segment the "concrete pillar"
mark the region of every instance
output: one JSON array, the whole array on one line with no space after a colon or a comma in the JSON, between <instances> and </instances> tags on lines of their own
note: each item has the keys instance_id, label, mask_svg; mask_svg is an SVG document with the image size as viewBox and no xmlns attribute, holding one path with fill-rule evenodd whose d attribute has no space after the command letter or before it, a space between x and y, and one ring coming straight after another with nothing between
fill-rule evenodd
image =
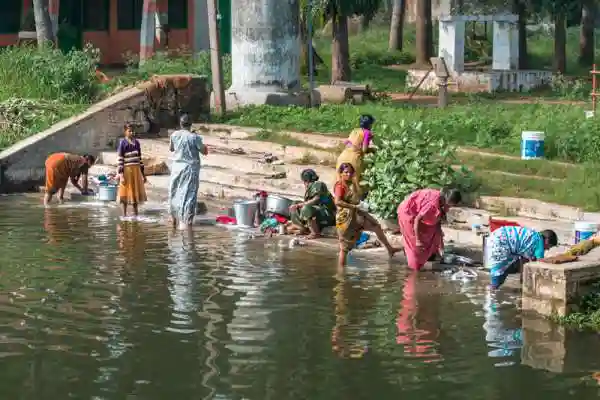
<instances>
[{"instance_id":1,"label":"concrete pillar","mask_svg":"<svg viewBox=\"0 0 600 400\"><path fill-rule=\"evenodd\" d=\"M449 70L454 73L460 73L464 71L464 52L465 30L465 21L454 17L449 17L440 20L439 27L439 42L438 57L443 57Z\"/></svg>"},{"instance_id":2,"label":"concrete pillar","mask_svg":"<svg viewBox=\"0 0 600 400\"><path fill-rule=\"evenodd\" d=\"M228 92L228 97L233 97L238 105L247 104L285 103L280 96L300 87L300 66L301 42L299 24L299 0L232 0L232 84ZM278 101L272 98L279 97Z\"/></svg>"},{"instance_id":3,"label":"concrete pillar","mask_svg":"<svg viewBox=\"0 0 600 400\"><path fill-rule=\"evenodd\" d=\"M195 54L198 54L199 52L209 50L209 37L208 22L207 1L205 0L193 0L193 12L194 16L193 33L193 50Z\"/></svg>"},{"instance_id":4,"label":"concrete pillar","mask_svg":"<svg viewBox=\"0 0 600 400\"><path fill-rule=\"evenodd\" d=\"M515 23L504 21L494 21L493 26L493 56L492 69L497 70L512 70L517 68L518 64L518 29Z\"/></svg>"},{"instance_id":5,"label":"concrete pillar","mask_svg":"<svg viewBox=\"0 0 600 400\"><path fill-rule=\"evenodd\" d=\"M140 50L139 61L142 65L145 61L153 56L155 50L156 18L157 7L156 0L144 0L142 15L142 21L140 33Z\"/></svg>"}]
</instances>

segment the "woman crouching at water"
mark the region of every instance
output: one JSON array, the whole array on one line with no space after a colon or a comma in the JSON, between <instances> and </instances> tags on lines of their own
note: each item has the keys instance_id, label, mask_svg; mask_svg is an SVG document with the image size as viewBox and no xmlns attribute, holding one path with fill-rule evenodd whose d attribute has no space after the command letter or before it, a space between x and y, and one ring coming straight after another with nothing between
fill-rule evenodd
<instances>
[{"instance_id":1,"label":"woman crouching at water","mask_svg":"<svg viewBox=\"0 0 600 400\"><path fill-rule=\"evenodd\" d=\"M338 169L338 177L334 188L335 200L335 205L337 206L336 223L340 246L338 262L340 268L346 264L347 255L354 247L363 230L374 232L379 240L386 248L391 258L399 249L392 246L389 242L377 220L367 212L359 208L360 198L360 191L354 175L355 171L353 167L350 163L342 163Z\"/></svg>"},{"instance_id":2,"label":"woman crouching at water","mask_svg":"<svg viewBox=\"0 0 600 400\"><path fill-rule=\"evenodd\" d=\"M333 197L330 192L325 183L320 181L316 172L311 169L307 169L301 172L301 179L305 186L304 202L294 204L290 207L292 226L292 230L301 235L311 232L307 239L314 239L321 236L321 230L326 227L335 225L335 206Z\"/></svg>"},{"instance_id":3,"label":"woman crouching at water","mask_svg":"<svg viewBox=\"0 0 600 400\"><path fill-rule=\"evenodd\" d=\"M58 198L61 203L64 201L64 192L69 181L84 195L89 194L88 185L88 173L89 169L95 162L95 157L88 154L82 156L66 153L56 153L50 155L45 162L46 176L44 205L48 205L52 199L54 194L58 194Z\"/></svg>"},{"instance_id":4,"label":"woman crouching at water","mask_svg":"<svg viewBox=\"0 0 600 400\"><path fill-rule=\"evenodd\" d=\"M558 241L556 233L551 230L546 230L539 232L529 228L517 226L504 226L493 231L486 241L486 267L490 270L491 286L492 289L497 289L503 284L510 273L519 273L522 262L532 261L544 258L545 250L558 245Z\"/></svg>"},{"instance_id":5,"label":"woman crouching at water","mask_svg":"<svg viewBox=\"0 0 600 400\"><path fill-rule=\"evenodd\" d=\"M443 235L441 224L444 219L449 208L458 205L461 200L461 193L455 189L449 190L421 189L410 194L399 206L397 210L398 222L403 238L404 248L409 268L416 270L420 270L428 260L432 259L443 251Z\"/></svg>"}]
</instances>

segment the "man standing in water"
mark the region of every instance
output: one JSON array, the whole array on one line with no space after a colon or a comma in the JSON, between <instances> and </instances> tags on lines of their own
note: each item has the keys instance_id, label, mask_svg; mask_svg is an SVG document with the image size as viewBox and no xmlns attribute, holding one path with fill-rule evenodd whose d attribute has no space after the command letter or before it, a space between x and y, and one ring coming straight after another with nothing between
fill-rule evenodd
<instances>
[{"instance_id":1,"label":"man standing in water","mask_svg":"<svg viewBox=\"0 0 600 400\"><path fill-rule=\"evenodd\" d=\"M178 223L181 229L191 227L196 211L198 191L199 189L199 177L201 165L200 154L207 155L208 151L206 146L203 143L202 137L196 133L191 131L192 124L189 115L183 114L180 118L180 125L181 129L173 132L170 138L170 151L173 152L169 189L169 211L171 216L173 227L176 228Z\"/></svg>"}]
</instances>

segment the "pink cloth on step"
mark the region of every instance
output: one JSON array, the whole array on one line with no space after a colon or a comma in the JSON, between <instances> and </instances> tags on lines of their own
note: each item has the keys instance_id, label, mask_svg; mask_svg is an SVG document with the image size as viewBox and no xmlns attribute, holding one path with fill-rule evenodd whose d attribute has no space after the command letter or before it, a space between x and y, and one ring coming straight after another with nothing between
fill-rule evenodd
<instances>
[{"instance_id":1,"label":"pink cloth on step","mask_svg":"<svg viewBox=\"0 0 600 400\"><path fill-rule=\"evenodd\" d=\"M409 267L414 270L420 270L431 256L440 251L443 243L442 232L440 226L440 220L446 210L442 210L440 206L440 200L441 194L439 190L429 189L422 189L414 192L407 197L399 206L397 210L398 218L398 222L403 236L404 248L407 258ZM423 247L419 249L416 245L417 240L414 230L414 221L417 216L421 216L421 222L419 227L420 239Z\"/></svg>"}]
</instances>

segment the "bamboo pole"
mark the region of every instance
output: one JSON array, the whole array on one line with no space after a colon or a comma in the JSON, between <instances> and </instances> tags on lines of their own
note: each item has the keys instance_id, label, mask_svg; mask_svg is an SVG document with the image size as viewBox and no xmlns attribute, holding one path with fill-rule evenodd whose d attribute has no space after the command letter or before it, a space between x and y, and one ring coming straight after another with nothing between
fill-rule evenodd
<instances>
[{"instance_id":1,"label":"bamboo pole","mask_svg":"<svg viewBox=\"0 0 600 400\"><path fill-rule=\"evenodd\" d=\"M212 82L214 97L215 108L223 115L226 113L225 94L222 69L222 61L220 49L218 25L217 22L217 0L207 0L208 21L211 58L211 64Z\"/></svg>"}]
</instances>

